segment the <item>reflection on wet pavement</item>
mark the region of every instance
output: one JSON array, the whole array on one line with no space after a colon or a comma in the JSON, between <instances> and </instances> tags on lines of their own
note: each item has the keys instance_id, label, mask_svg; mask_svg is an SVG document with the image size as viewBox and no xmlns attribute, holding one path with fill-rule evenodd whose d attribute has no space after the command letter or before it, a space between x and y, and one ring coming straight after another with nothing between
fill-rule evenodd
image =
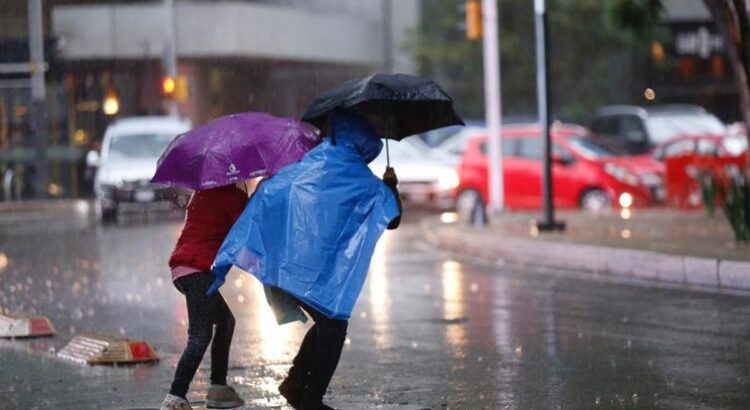
<instances>
[{"instance_id":1,"label":"reflection on wet pavement","mask_svg":"<svg viewBox=\"0 0 750 410\"><path fill-rule=\"evenodd\" d=\"M750 309L747 298L641 288L536 274L537 268L485 266L434 250L420 241L418 224L406 223L401 229L387 234L377 247L368 281L353 315L342 360L330 389L330 401L342 408L462 408L473 409L686 408L744 409L750 401L749 374L750 329L747 320ZM5 401L0 408L113 409L157 407L169 385L177 359L186 341L187 317L183 300L170 281L166 263L181 226L180 219L141 221L99 228L82 216L39 215L25 220L0 219L0 304L6 309L50 316L60 333L54 338L0 342L0 395ZM222 292L238 320L230 362L230 379L248 401L246 408L277 408L286 405L276 391L309 324L277 325L255 278L234 269ZM55 359L51 354L79 332L93 332L147 338L164 358L157 365L114 368L79 366ZM200 407L209 383L207 363L203 363L191 388L191 397Z\"/></svg>"}]
</instances>

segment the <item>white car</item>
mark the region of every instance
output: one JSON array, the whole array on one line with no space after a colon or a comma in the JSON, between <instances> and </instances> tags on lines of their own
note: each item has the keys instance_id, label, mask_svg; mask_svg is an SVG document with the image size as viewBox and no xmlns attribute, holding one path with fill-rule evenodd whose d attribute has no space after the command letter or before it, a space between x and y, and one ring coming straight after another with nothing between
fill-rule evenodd
<instances>
[{"instance_id":1,"label":"white car","mask_svg":"<svg viewBox=\"0 0 750 410\"><path fill-rule=\"evenodd\" d=\"M463 154L468 141L472 136L477 135L486 134L487 129L483 127L471 126L464 127L458 132L441 142L435 149L443 154L449 159L449 163L457 167Z\"/></svg>"},{"instance_id":2,"label":"white car","mask_svg":"<svg viewBox=\"0 0 750 410\"><path fill-rule=\"evenodd\" d=\"M433 209L444 210L453 208L454 204L453 193L459 182L456 169L449 165L444 155L430 148L421 140L414 138L408 138L398 142L392 140L388 140L388 149L390 153L390 164L395 170L399 181L398 188L405 205L415 205ZM386 148L384 147L380 155L369 164L370 169L381 178L386 168Z\"/></svg>"},{"instance_id":3,"label":"white car","mask_svg":"<svg viewBox=\"0 0 750 410\"><path fill-rule=\"evenodd\" d=\"M114 220L121 209L129 207L170 207L174 204L184 205L191 192L185 189L155 185L150 182L156 168L158 159L171 141L179 135L190 130L191 126L189 121L172 117L160 116L124 118L116 121L107 128L103 139L101 153L90 151L87 155L87 165L97 168L94 180L94 189L96 197L96 213L101 221Z\"/></svg>"}]
</instances>

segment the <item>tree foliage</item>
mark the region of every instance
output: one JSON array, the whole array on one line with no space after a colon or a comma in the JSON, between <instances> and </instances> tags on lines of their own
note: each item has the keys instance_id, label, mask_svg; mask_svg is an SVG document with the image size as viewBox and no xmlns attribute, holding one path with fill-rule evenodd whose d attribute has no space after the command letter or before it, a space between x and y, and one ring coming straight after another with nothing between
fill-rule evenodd
<instances>
[{"instance_id":1,"label":"tree foliage","mask_svg":"<svg viewBox=\"0 0 750 410\"><path fill-rule=\"evenodd\" d=\"M639 18L639 11L623 5L624 1L578 0L556 0L549 3L549 60L552 111L555 118L580 122L584 120L594 108L603 104L635 102L641 95L643 77L634 75L634 69L642 65L648 51L647 27L622 29L632 21ZM437 79L455 97L459 112L468 117L483 117L483 86L482 41L467 41L461 28L463 0L432 0L423 2L423 16L421 26L415 34L411 48L419 63L423 75ZM528 0L499 0L503 111L506 118L515 116L534 117L536 112L536 73L533 2Z\"/></svg>"}]
</instances>

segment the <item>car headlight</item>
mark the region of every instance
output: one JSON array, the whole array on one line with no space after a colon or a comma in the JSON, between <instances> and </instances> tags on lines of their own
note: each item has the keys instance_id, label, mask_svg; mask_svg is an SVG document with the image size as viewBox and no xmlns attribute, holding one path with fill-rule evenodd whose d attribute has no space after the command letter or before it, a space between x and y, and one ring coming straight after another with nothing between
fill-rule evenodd
<instances>
[{"instance_id":1,"label":"car headlight","mask_svg":"<svg viewBox=\"0 0 750 410\"><path fill-rule=\"evenodd\" d=\"M626 184L634 186L638 186L640 184L640 180L637 175L636 175L624 168L615 164L607 163L604 168L605 172L612 176L619 181Z\"/></svg>"},{"instance_id":2,"label":"car headlight","mask_svg":"<svg viewBox=\"0 0 750 410\"><path fill-rule=\"evenodd\" d=\"M458 187L459 183L459 178L457 172L454 170L447 170L440 173L438 177L438 187L442 190L449 190Z\"/></svg>"}]
</instances>

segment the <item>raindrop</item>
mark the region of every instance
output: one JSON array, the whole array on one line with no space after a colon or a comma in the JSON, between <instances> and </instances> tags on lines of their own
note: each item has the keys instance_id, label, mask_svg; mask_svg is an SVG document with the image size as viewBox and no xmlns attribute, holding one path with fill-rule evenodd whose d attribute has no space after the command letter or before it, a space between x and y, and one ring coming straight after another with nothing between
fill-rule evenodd
<instances>
[{"instance_id":1,"label":"raindrop","mask_svg":"<svg viewBox=\"0 0 750 410\"><path fill-rule=\"evenodd\" d=\"M365 312L361 312L360 314L360 318L365 319L367 318L367 313Z\"/></svg>"},{"instance_id":2,"label":"raindrop","mask_svg":"<svg viewBox=\"0 0 750 410\"><path fill-rule=\"evenodd\" d=\"M471 283L470 287L470 291L473 293L476 293L478 291L479 287L477 283Z\"/></svg>"},{"instance_id":3,"label":"raindrop","mask_svg":"<svg viewBox=\"0 0 750 410\"><path fill-rule=\"evenodd\" d=\"M162 278L157 278L155 282L157 286L157 287L161 287L163 286L163 282Z\"/></svg>"},{"instance_id":4,"label":"raindrop","mask_svg":"<svg viewBox=\"0 0 750 410\"><path fill-rule=\"evenodd\" d=\"M632 347L632 342L631 340L627 340L625 348L627 349L631 349Z\"/></svg>"},{"instance_id":5,"label":"raindrop","mask_svg":"<svg viewBox=\"0 0 750 410\"><path fill-rule=\"evenodd\" d=\"M127 293L126 296L126 300L130 302L131 301L133 300L133 295L131 293Z\"/></svg>"},{"instance_id":6,"label":"raindrop","mask_svg":"<svg viewBox=\"0 0 750 410\"><path fill-rule=\"evenodd\" d=\"M91 317L94 316L95 312L96 311L92 308L89 308L86 313L87 315L87 316Z\"/></svg>"},{"instance_id":7,"label":"raindrop","mask_svg":"<svg viewBox=\"0 0 750 410\"><path fill-rule=\"evenodd\" d=\"M31 277L27 277L26 279L26 283L29 285L32 285L33 283L33 279Z\"/></svg>"},{"instance_id":8,"label":"raindrop","mask_svg":"<svg viewBox=\"0 0 750 410\"><path fill-rule=\"evenodd\" d=\"M426 293L430 293L431 291L431 285L429 284L425 284L423 288Z\"/></svg>"},{"instance_id":9,"label":"raindrop","mask_svg":"<svg viewBox=\"0 0 750 410\"><path fill-rule=\"evenodd\" d=\"M600 397L596 397L595 400L595 405L597 406L601 405L601 399Z\"/></svg>"},{"instance_id":10,"label":"raindrop","mask_svg":"<svg viewBox=\"0 0 750 410\"><path fill-rule=\"evenodd\" d=\"M515 353L518 355L522 354L523 350L523 347L521 346L516 346L515 349Z\"/></svg>"},{"instance_id":11,"label":"raindrop","mask_svg":"<svg viewBox=\"0 0 750 410\"><path fill-rule=\"evenodd\" d=\"M238 295L237 299L239 303L244 303L244 301L245 299L243 295Z\"/></svg>"},{"instance_id":12,"label":"raindrop","mask_svg":"<svg viewBox=\"0 0 750 410\"><path fill-rule=\"evenodd\" d=\"M629 321L629 320L628 316L624 316L622 319L622 323L628 323Z\"/></svg>"},{"instance_id":13,"label":"raindrop","mask_svg":"<svg viewBox=\"0 0 750 410\"><path fill-rule=\"evenodd\" d=\"M412 341L411 344L411 346L413 349L417 349L419 345L418 342L414 341Z\"/></svg>"},{"instance_id":14,"label":"raindrop","mask_svg":"<svg viewBox=\"0 0 750 410\"><path fill-rule=\"evenodd\" d=\"M634 404L638 404L639 397L638 394L634 393L632 396L632 400Z\"/></svg>"},{"instance_id":15,"label":"raindrop","mask_svg":"<svg viewBox=\"0 0 750 410\"><path fill-rule=\"evenodd\" d=\"M244 280L240 278L239 278L235 280L235 284L236 288L242 288L244 284Z\"/></svg>"},{"instance_id":16,"label":"raindrop","mask_svg":"<svg viewBox=\"0 0 750 410\"><path fill-rule=\"evenodd\" d=\"M15 287L16 286L12 285L9 287L9 291L12 293L16 292L15 291Z\"/></svg>"},{"instance_id":17,"label":"raindrop","mask_svg":"<svg viewBox=\"0 0 750 410\"><path fill-rule=\"evenodd\" d=\"M480 356L476 359L478 360L476 361L481 363L483 361L483 357L481 356Z\"/></svg>"},{"instance_id":18,"label":"raindrop","mask_svg":"<svg viewBox=\"0 0 750 410\"><path fill-rule=\"evenodd\" d=\"M51 288L52 286L52 282L51 280L47 280L46 279L45 284L47 288Z\"/></svg>"},{"instance_id":19,"label":"raindrop","mask_svg":"<svg viewBox=\"0 0 750 410\"><path fill-rule=\"evenodd\" d=\"M351 345L351 339L348 337L346 337L345 341L345 345Z\"/></svg>"},{"instance_id":20,"label":"raindrop","mask_svg":"<svg viewBox=\"0 0 750 410\"><path fill-rule=\"evenodd\" d=\"M119 330L119 333L124 336L126 332L125 333L125 329L121 327Z\"/></svg>"}]
</instances>

